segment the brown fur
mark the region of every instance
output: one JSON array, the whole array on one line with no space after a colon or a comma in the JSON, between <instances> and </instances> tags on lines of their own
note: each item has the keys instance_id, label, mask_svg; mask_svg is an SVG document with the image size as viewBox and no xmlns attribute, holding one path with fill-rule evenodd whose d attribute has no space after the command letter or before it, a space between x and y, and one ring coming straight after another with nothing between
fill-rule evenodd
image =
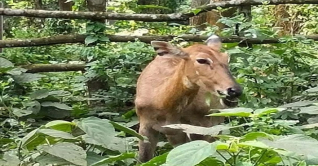
<instances>
[{"instance_id":1,"label":"brown fur","mask_svg":"<svg viewBox=\"0 0 318 166\"><path fill-rule=\"evenodd\" d=\"M159 55L144 69L137 82L137 90L135 104L140 123L139 133L148 137L149 141L140 141L139 148L139 160L144 163L153 157L157 142L159 132L165 134L169 142L174 146L190 141L188 137L182 132L162 127L163 125L185 123L200 126L209 127L218 124L223 121L223 118L211 118L205 116L211 108L224 108L218 96L214 95L214 100L211 101L210 107L205 103L205 96L206 92L211 92L215 94L216 90L225 91L229 88L237 85L228 70L228 55L220 52L219 43L213 43L209 46L205 45L197 44L186 48L180 49L164 42L159 42L152 44ZM196 58L209 58L214 62L209 65L198 64ZM190 140L201 139L207 139L200 136L192 135Z\"/></svg>"}]
</instances>

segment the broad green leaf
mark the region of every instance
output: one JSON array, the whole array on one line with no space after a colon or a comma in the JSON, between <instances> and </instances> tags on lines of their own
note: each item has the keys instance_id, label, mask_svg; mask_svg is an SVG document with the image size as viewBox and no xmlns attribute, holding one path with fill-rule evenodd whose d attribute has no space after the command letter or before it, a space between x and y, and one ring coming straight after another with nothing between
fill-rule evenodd
<instances>
[{"instance_id":1,"label":"broad green leaf","mask_svg":"<svg viewBox=\"0 0 318 166\"><path fill-rule=\"evenodd\" d=\"M40 133L44 133L42 134L48 135L52 137L56 137L66 139L75 139L75 137L69 133L57 130L51 129L39 129L38 132Z\"/></svg>"},{"instance_id":2,"label":"broad green leaf","mask_svg":"<svg viewBox=\"0 0 318 166\"><path fill-rule=\"evenodd\" d=\"M218 125L211 127L207 128L207 127L196 126L185 124L174 124L170 125L162 126L165 127L173 129L177 129L181 130L186 133L191 134L207 135L216 136L222 131L230 128L230 127L222 125Z\"/></svg>"},{"instance_id":3,"label":"broad green leaf","mask_svg":"<svg viewBox=\"0 0 318 166\"><path fill-rule=\"evenodd\" d=\"M318 87L314 87L314 88L307 89L306 92L311 93L317 93L318 91Z\"/></svg>"},{"instance_id":4,"label":"broad green leaf","mask_svg":"<svg viewBox=\"0 0 318 166\"><path fill-rule=\"evenodd\" d=\"M219 109L220 113L214 113L207 116L227 116L225 117L229 116L242 117L249 117L253 111L252 109L248 108L235 108L231 109L224 109L220 110Z\"/></svg>"},{"instance_id":5,"label":"broad green leaf","mask_svg":"<svg viewBox=\"0 0 318 166\"><path fill-rule=\"evenodd\" d=\"M105 147L107 147L108 143L109 145L115 137L116 134L113 126L109 121L105 119L101 119L94 117L83 118L78 124L78 127L84 131L88 136L97 142Z\"/></svg>"},{"instance_id":6,"label":"broad green leaf","mask_svg":"<svg viewBox=\"0 0 318 166\"><path fill-rule=\"evenodd\" d=\"M74 164L82 166L86 166L87 165L86 156L86 152L81 147L76 145L72 143L64 142L61 142L57 143L52 146L44 146L42 150L54 156L61 158Z\"/></svg>"},{"instance_id":7,"label":"broad green leaf","mask_svg":"<svg viewBox=\"0 0 318 166\"><path fill-rule=\"evenodd\" d=\"M48 122L45 126L45 127L53 129L62 131L69 132L73 129L72 128L76 126L76 124L75 123L62 120L53 120L55 121Z\"/></svg>"},{"instance_id":8,"label":"broad green leaf","mask_svg":"<svg viewBox=\"0 0 318 166\"><path fill-rule=\"evenodd\" d=\"M268 146L262 142L258 141L244 141L246 142L241 142L237 145L240 146L255 147L260 148L267 149L270 147Z\"/></svg>"},{"instance_id":9,"label":"broad green leaf","mask_svg":"<svg viewBox=\"0 0 318 166\"><path fill-rule=\"evenodd\" d=\"M318 101L313 101L303 100L305 101L300 101L287 104L281 106L279 106L284 108L297 107L302 107L310 105L317 102Z\"/></svg>"},{"instance_id":10,"label":"broad green leaf","mask_svg":"<svg viewBox=\"0 0 318 166\"><path fill-rule=\"evenodd\" d=\"M35 101L31 101L25 104L26 107L27 105L27 110L30 111L34 114L38 114L39 113L41 109L41 105L38 101L34 100Z\"/></svg>"},{"instance_id":11,"label":"broad green leaf","mask_svg":"<svg viewBox=\"0 0 318 166\"><path fill-rule=\"evenodd\" d=\"M42 90L38 90L34 92L31 94L30 93L30 98L33 99L42 99L47 97L48 95L49 97L49 91L45 89L40 89Z\"/></svg>"},{"instance_id":12,"label":"broad green leaf","mask_svg":"<svg viewBox=\"0 0 318 166\"><path fill-rule=\"evenodd\" d=\"M110 122L114 127L116 129L124 132L131 135L136 137L142 140L144 140L144 137L136 132L135 130L131 129L120 124L115 122L110 121Z\"/></svg>"},{"instance_id":13,"label":"broad green leaf","mask_svg":"<svg viewBox=\"0 0 318 166\"><path fill-rule=\"evenodd\" d=\"M215 144L211 144L205 141L199 140L195 141L194 141L178 146L172 150L170 152L167 157L166 164L170 166L194 166L202 161L216 152L216 146Z\"/></svg>"},{"instance_id":14,"label":"broad green leaf","mask_svg":"<svg viewBox=\"0 0 318 166\"><path fill-rule=\"evenodd\" d=\"M1 160L1 157L0 159L0 165L3 166L18 166L20 165L20 161L17 155L15 154L11 151L8 151L4 152L4 153Z\"/></svg>"},{"instance_id":15,"label":"broad green leaf","mask_svg":"<svg viewBox=\"0 0 318 166\"><path fill-rule=\"evenodd\" d=\"M306 114L317 115L318 113L318 106L309 106L307 107L302 107L300 108L300 112L298 113Z\"/></svg>"},{"instance_id":16,"label":"broad green leaf","mask_svg":"<svg viewBox=\"0 0 318 166\"><path fill-rule=\"evenodd\" d=\"M8 60L4 58L1 58L0 56L0 68L5 68L14 67L14 64Z\"/></svg>"},{"instance_id":17,"label":"broad green leaf","mask_svg":"<svg viewBox=\"0 0 318 166\"><path fill-rule=\"evenodd\" d=\"M240 141L252 141L258 139L260 137L265 137L271 139L272 139L274 138L270 135L264 132L250 132L248 133L241 138Z\"/></svg>"},{"instance_id":18,"label":"broad green leaf","mask_svg":"<svg viewBox=\"0 0 318 166\"><path fill-rule=\"evenodd\" d=\"M53 102L45 102L41 103L41 106L46 107L54 107L64 110L72 110L72 107L70 107L67 105L63 103Z\"/></svg>"},{"instance_id":19,"label":"broad green leaf","mask_svg":"<svg viewBox=\"0 0 318 166\"><path fill-rule=\"evenodd\" d=\"M238 161L238 164L237 162L235 166L253 166L255 165L250 162L246 162Z\"/></svg>"},{"instance_id":20,"label":"broad green leaf","mask_svg":"<svg viewBox=\"0 0 318 166\"><path fill-rule=\"evenodd\" d=\"M292 134L294 135L283 136L279 137L273 141L263 139L262 142L271 147L275 148L282 149L293 152L300 155L313 155L314 157L318 157L318 141L315 139L308 136L303 135L299 134Z\"/></svg>"},{"instance_id":21,"label":"broad green leaf","mask_svg":"<svg viewBox=\"0 0 318 166\"><path fill-rule=\"evenodd\" d=\"M229 143L217 142L216 145L217 143L216 149L219 150L228 150L230 146L230 144Z\"/></svg>"},{"instance_id":22,"label":"broad green leaf","mask_svg":"<svg viewBox=\"0 0 318 166\"><path fill-rule=\"evenodd\" d=\"M57 157L50 154L44 153L46 154L42 154L34 159L36 160L35 161L39 163L41 165L39 166L55 165L68 165L72 164L70 162L65 160L62 158Z\"/></svg>"},{"instance_id":23,"label":"broad green leaf","mask_svg":"<svg viewBox=\"0 0 318 166\"><path fill-rule=\"evenodd\" d=\"M196 15L203 10L201 9L195 9L191 11L194 15Z\"/></svg>"},{"instance_id":24,"label":"broad green leaf","mask_svg":"<svg viewBox=\"0 0 318 166\"><path fill-rule=\"evenodd\" d=\"M15 67L17 68L14 68L6 72L7 73L11 75L20 75L25 72L27 71L27 69L21 68Z\"/></svg>"},{"instance_id":25,"label":"broad green leaf","mask_svg":"<svg viewBox=\"0 0 318 166\"><path fill-rule=\"evenodd\" d=\"M32 114L33 112L29 110L24 110L16 108L13 108L13 112L12 112L15 116L20 117L26 116Z\"/></svg>"},{"instance_id":26,"label":"broad green leaf","mask_svg":"<svg viewBox=\"0 0 318 166\"><path fill-rule=\"evenodd\" d=\"M36 129L30 132L25 136L24 136L19 144L19 147L26 148L29 150L33 150L36 146L40 145L45 139L44 137L39 136L39 134L37 133L39 129Z\"/></svg>"},{"instance_id":27,"label":"broad green leaf","mask_svg":"<svg viewBox=\"0 0 318 166\"><path fill-rule=\"evenodd\" d=\"M149 161L145 163L141 164L141 166L159 166L165 163L166 161L167 156L169 152L167 152L159 156L157 156L153 158Z\"/></svg>"},{"instance_id":28,"label":"broad green leaf","mask_svg":"<svg viewBox=\"0 0 318 166\"><path fill-rule=\"evenodd\" d=\"M44 77L44 75L38 74L27 73L23 73L20 75L13 75L12 77L16 83L17 82L19 84L28 83L39 80L40 79L43 77Z\"/></svg>"},{"instance_id":29,"label":"broad green leaf","mask_svg":"<svg viewBox=\"0 0 318 166\"><path fill-rule=\"evenodd\" d=\"M94 163L95 163L104 159L105 159L105 157L97 154L91 151L88 151L87 153L87 157L86 159L88 164L86 165L90 166ZM105 164L105 166L109 165L107 164Z\"/></svg>"},{"instance_id":30,"label":"broad green leaf","mask_svg":"<svg viewBox=\"0 0 318 166\"><path fill-rule=\"evenodd\" d=\"M87 36L85 39L85 44L88 45L97 41L98 39L98 37L96 36Z\"/></svg>"},{"instance_id":31,"label":"broad green leaf","mask_svg":"<svg viewBox=\"0 0 318 166\"><path fill-rule=\"evenodd\" d=\"M262 109L258 109L254 111L254 115L258 117L266 115L273 113L279 112L285 110L285 108L266 108Z\"/></svg>"},{"instance_id":32,"label":"broad green leaf","mask_svg":"<svg viewBox=\"0 0 318 166\"><path fill-rule=\"evenodd\" d=\"M197 165L195 166L222 166L224 165L222 161L221 161L216 158L212 157L209 157L207 158L201 162Z\"/></svg>"},{"instance_id":33,"label":"broad green leaf","mask_svg":"<svg viewBox=\"0 0 318 166\"><path fill-rule=\"evenodd\" d=\"M316 123L312 124L302 125L301 128L304 129L317 128L318 128L318 123Z\"/></svg>"},{"instance_id":34,"label":"broad green leaf","mask_svg":"<svg viewBox=\"0 0 318 166\"><path fill-rule=\"evenodd\" d=\"M111 40L106 36L101 36L99 39L100 41L109 42Z\"/></svg>"},{"instance_id":35,"label":"broad green leaf","mask_svg":"<svg viewBox=\"0 0 318 166\"><path fill-rule=\"evenodd\" d=\"M106 164L112 163L116 161L119 161L124 160L130 158L135 158L136 154L135 153L131 153L131 152L129 153L123 153L119 155L115 156L109 156L108 158L102 159L102 160L92 164L91 166L98 166Z\"/></svg>"}]
</instances>

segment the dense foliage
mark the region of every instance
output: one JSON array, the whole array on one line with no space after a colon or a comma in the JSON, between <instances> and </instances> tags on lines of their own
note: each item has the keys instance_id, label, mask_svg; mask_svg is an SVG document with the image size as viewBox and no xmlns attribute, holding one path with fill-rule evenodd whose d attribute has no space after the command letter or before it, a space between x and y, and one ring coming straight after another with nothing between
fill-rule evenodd
<instances>
[{"instance_id":1,"label":"dense foliage","mask_svg":"<svg viewBox=\"0 0 318 166\"><path fill-rule=\"evenodd\" d=\"M6 18L6 25L11 28L6 29L5 38L25 39L75 32L88 35L84 44L69 44L41 47L7 48L0 55L0 148L0 165L46 165L50 164L61 165L135 165L138 139L146 139L136 132L138 122L133 105L137 78L142 70L154 57L153 48L148 44L139 41L123 43L110 42L105 34L136 35L164 35L198 34L209 35L218 31L217 26L207 26L203 31L190 26L173 23L148 23L132 21L118 21L107 25L96 22L77 20L70 21L55 19L34 19L18 17ZM240 24L239 32L243 37L263 39L269 37L278 38L282 43L272 44L260 44L249 47L239 47L237 43L223 43L224 48L231 56L231 70L244 89L244 94L240 100L240 108L222 110L209 116L227 116L226 123L210 128L182 125L171 125L167 127L180 129L187 133L207 135L212 135L221 139L215 142L195 141L180 146L172 150L164 138L158 145L157 157L142 165L180 165L184 166L203 165L246 165L318 165L318 78L317 42L307 39L302 35L291 36L287 34L283 36L275 25L277 21L273 15L275 8L263 5L252 8L253 21L247 23L241 14L230 18L224 17L219 20L229 28L221 29L220 35L224 37L236 34L235 24ZM137 0L114 0L107 7L115 12L141 12L147 9L163 10L163 13L175 11L189 11L190 1L172 1L165 6L161 2L150 5L137 5ZM296 15L297 19L291 19L286 22L298 24L298 34L313 34L318 32L317 21L318 16L317 7L313 5L292 6L287 10L292 17ZM80 61L87 61L86 72L34 73L28 73L24 65L35 64L80 63ZM105 82L104 88L92 93L88 93L87 83L97 78ZM32 1L22 1L16 2L8 0L5 5L12 8L32 8ZM84 0L74 0L73 10L84 10ZM58 9L56 3L50 0L44 0L43 4L46 9ZM180 46L186 46L192 43L175 38L172 42ZM222 131L222 135L217 135L218 131Z\"/></svg>"}]
</instances>

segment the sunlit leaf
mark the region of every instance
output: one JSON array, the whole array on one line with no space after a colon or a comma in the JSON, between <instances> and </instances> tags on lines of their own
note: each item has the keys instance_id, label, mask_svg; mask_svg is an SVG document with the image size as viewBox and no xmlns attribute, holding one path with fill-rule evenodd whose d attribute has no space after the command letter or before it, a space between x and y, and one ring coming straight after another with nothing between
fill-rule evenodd
<instances>
[{"instance_id":1,"label":"sunlit leaf","mask_svg":"<svg viewBox=\"0 0 318 166\"><path fill-rule=\"evenodd\" d=\"M113 121L109 122L114 126L115 129L119 130L131 135L136 137L142 140L144 140L144 137L136 132L135 130L131 129L120 124L116 122L111 122Z\"/></svg>"},{"instance_id":2,"label":"sunlit leaf","mask_svg":"<svg viewBox=\"0 0 318 166\"><path fill-rule=\"evenodd\" d=\"M230 128L230 127L222 125L218 125L211 127L208 128L208 127L195 126L186 124L174 124L170 125L162 126L165 127L173 129L177 129L181 130L186 133L191 134L208 135L215 136L219 134L221 132L219 131L225 130Z\"/></svg>"},{"instance_id":3,"label":"sunlit leaf","mask_svg":"<svg viewBox=\"0 0 318 166\"><path fill-rule=\"evenodd\" d=\"M168 153L168 152L161 155L157 156L153 158L149 161L145 163L144 163L140 166L159 166L165 163L166 162L166 158L167 158Z\"/></svg>"},{"instance_id":4,"label":"sunlit leaf","mask_svg":"<svg viewBox=\"0 0 318 166\"><path fill-rule=\"evenodd\" d=\"M115 130L113 126L109 121L105 119L101 119L94 117L83 118L78 124L78 127L84 131L89 137L98 143L106 147L111 143L114 138L115 140L115 134L116 136Z\"/></svg>"},{"instance_id":5,"label":"sunlit leaf","mask_svg":"<svg viewBox=\"0 0 318 166\"><path fill-rule=\"evenodd\" d=\"M66 142L60 142L58 143L57 143L52 146L44 146L43 149L46 152L54 156L58 157L75 164L78 165L82 166L86 166L87 165L86 156L86 152L81 147L76 145L72 143Z\"/></svg>"},{"instance_id":6,"label":"sunlit leaf","mask_svg":"<svg viewBox=\"0 0 318 166\"><path fill-rule=\"evenodd\" d=\"M44 102L40 104L44 107L54 107L64 110L72 110L72 107L70 107L67 105L63 103L53 102Z\"/></svg>"},{"instance_id":7,"label":"sunlit leaf","mask_svg":"<svg viewBox=\"0 0 318 166\"><path fill-rule=\"evenodd\" d=\"M30 94L30 98L33 99L38 99L47 98L45 97L49 96L49 91L45 89L41 89L39 90L38 90Z\"/></svg>"},{"instance_id":8,"label":"sunlit leaf","mask_svg":"<svg viewBox=\"0 0 318 166\"><path fill-rule=\"evenodd\" d=\"M220 113L214 113L207 116L225 116L225 117L229 116L244 117L248 117L252 114L253 110L249 108L235 108L231 109L224 109L220 110Z\"/></svg>"},{"instance_id":9,"label":"sunlit leaf","mask_svg":"<svg viewBox=\"0 0 318 166\"><path fill-rule=\"evenodd\" d=\"M181 166L179 165L186 166L194 166L202 161L206 158L212 155L216 152L216 146L215 144L211 144L205 141L199 140L195 141L194 141L178 146L171 151L168 155L166 160L166 164L170 166Z\"/></svg>"},{"instance_id":10,"label":"sunlit leaf","mask_svg":"<svg viewBox=\"0 0 318 166\"><path fill-rule=\"evenodd\" d=\"M14 64L8 60L4 58L1 58L0 56L0 68L3 68L14 67Z\"/></svg>"},{"instance_id":11,"label":"sunlit leaf","mask_svg":"<svg viewBox=\"0 0 318 166\"><path fill-rule=\"evenodd\" d=\"M52 137L56 137L66 139L75 139L75 137L69 133L57 130L49 129L39 129L38 132L40 133L44 133L42 134L48 135Z\"/></svg>"},{"instance_id":12,"label":"sunlit leaf","mask_svg":"<svg viewBox=\"0 0 318 166\"><path fill-rule=\"evenodd\" d=\"M137 155L134 153L122 153L122 154L115 156L110 156L104 159L102 159L102 160L92 164L91 166L99 166L115 162L116 161L120 161L131 158L133 158Z\"/></svg>"}]
</instances>

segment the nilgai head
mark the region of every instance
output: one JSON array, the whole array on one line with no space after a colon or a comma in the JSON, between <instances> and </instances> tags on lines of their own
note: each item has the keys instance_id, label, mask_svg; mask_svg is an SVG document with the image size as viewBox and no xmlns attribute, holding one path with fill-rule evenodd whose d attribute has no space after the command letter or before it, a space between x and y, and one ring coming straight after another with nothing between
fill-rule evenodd
<instances>
[{"instance_id":1,"label":"nilgai head","mask_svg":"<svg viewBox=\"0 0 318 166\"><path fill-rule=\"evenodd\" d=\"M229 57L227 53L223 53L220 51L222 44L220 38L215 35L211 35L207 40L205 45L201 44L197 44L190 46L186 48L180 48L173 46L167 42L157 41L152 41L151 43L154 48L159 56L171 57L176 58L182 58L185 62L185 76L189 82L185 84L194 84L199 86L207 91L220 97L220 101L222 105L229 107L233 107L237 106L238 102L237 98L242 94L242 89L240 85L236 82L231 73L229 69Z\"/></svg>"}]
</instances>

